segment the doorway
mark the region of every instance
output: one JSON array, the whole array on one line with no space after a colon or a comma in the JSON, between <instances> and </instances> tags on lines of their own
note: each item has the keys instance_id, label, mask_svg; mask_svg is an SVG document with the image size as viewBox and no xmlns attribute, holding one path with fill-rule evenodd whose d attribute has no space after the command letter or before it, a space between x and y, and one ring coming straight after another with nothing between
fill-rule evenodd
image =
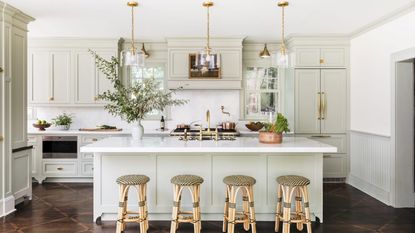
<instances>
[{"instance_id":1,"label":"doorway","mask_svg":"<svg viewBox=\"0 0 415 233\"><path fill-rule=\"evenodd\" d=\"M393 62L392 67L392 133L391 142L392 146L391 157L391 205L398 208L411 207L415 207L415 141L415 66L415 48L406 50L393 55L392 60Z\"/></svg>"}]
</instances>

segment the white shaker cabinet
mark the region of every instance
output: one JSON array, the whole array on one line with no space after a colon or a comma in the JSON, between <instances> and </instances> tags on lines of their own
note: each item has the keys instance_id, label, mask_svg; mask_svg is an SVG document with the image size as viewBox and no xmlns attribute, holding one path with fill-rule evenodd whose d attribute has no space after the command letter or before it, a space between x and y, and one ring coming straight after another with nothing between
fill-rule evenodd
<instances>
[{"instance_id":1,"label":"white shaker cabinet","mask_svg":"<svg viewBox=\"0 0 415 233\"><path fill-rule=\"evenodd\" d=\"M295 66L298 67L346 67L346 48L295 48Z\"/></svg>"},{"instance_id":2,"label":"white shaker cabinet","mask_svg":"<svg viewBox=\"0 0 415 233\"><path fill-rule=\"evenodd\" d=\"M30 50L29 55L29 104L66 104L70 103L71 77L71 51Z\"/></svg>"},{"instance_id":3,"label":"white shaker cabinet","mask_svg":"<svg viewBox=\"0 0 415 233\"><path fill-rule=\"evenodd\" d=\"M346 111L347 107L347 74L345 69L336 69L324 70L316 69L297 69L295 72L295 118L295 133L327 134L346 133L346 129L347 115Z\"/></svg>"}]
</instances>

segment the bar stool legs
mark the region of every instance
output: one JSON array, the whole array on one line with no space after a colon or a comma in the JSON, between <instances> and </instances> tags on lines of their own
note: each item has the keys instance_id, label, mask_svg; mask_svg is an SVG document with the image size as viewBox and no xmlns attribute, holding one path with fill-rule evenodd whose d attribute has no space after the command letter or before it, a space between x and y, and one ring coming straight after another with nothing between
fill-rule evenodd
<instances>
[{"instance_id":1,"label":"bar stool legs","mask_svg":"<svg viewBox=\"0 0 415 233\"><path fill-rule=\"evenodd\" d=\"M194 226L194 233L201 233L201 225L200 202L200 184L203 183L203 178L197 176L191 175L180 175L172 178L171 181L174 184L173 189L174 194L172 218L170 233L176 233L180 223L192 223ZM181 195L184 188L188 188L191 194L193 204L192 211L185 211L181 210L180 206L181 202Z\"/></svg>"},{"instance_id":2,"label":"bar stool legs","mask_svg":"<svg viewBox=\"0 0 415 233\"><path fill-rule=\"evenodd\" d=\"M116 233L122 233L126 227L126 223L131 222L139 223L140 227L140 233L146 233L148 229L148 218L147 220L148 213L147 206L146 187L149 180L148 176L140 175L125 175L127 176L122 176L117 179L117 183L119 184L119 198L118 219L116 229ZM137 191L139 211L137 212L130 211L127 209L128 197L128 192L131 186L135 187ZM129 216L134 215L136 216Z\"/></svg>"},{"instance_id":3,"label":"bar stool legs","mask_svg":"<svg viewBox=\"0 0 415 233\"><path fill-rule=\"evenodd\" d=\"M278 185L277 192L277 202L275 224L275 232L279 232L280 222L281 220L283 222L282 233L290 233L290 224L295 222L297 230L302 231L305 223L307 227L307 233L312 233L310 213L309 206L309 200L307 186L310 182L307 178L299 176L282 176L277 178ZM291 200L295 195L295 213L291 214ZM283 209L281 213L281 208Z\"/></svg>"},{"instance_id":4,"label":"bar stool legs","mask_svg":"<svg viewBox=\"0 0 415 233\"><path fill-rule=\"evenodd\" d=\"M222 232L234 233L235 224L239 223L243 223L244 230L247 231L252 230L252 233L256 233L256 227L255 212L254 203L253 186L256 182L254 178L251 177L238 175L239 176L229 176L224 178L224 182L226 185L226 196L224 208L224 214ZM236 201L237 195L240 190L242 193L243 202L242 206L243 210L242 212L236 212Z\"/></svg>"}]
</instances>

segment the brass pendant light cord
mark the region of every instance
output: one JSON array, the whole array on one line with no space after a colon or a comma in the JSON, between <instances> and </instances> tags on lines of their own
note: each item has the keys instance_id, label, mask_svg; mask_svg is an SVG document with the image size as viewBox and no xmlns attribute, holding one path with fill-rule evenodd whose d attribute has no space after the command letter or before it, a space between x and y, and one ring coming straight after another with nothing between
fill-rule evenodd
<instances>
[{"instance_id":1,"label":"brass pendant light cord","mask_svg":"<svg viewBox=\"0 0 415 233\"><path fill-rule=\"evenodd\" d=\"M207 54L210 54L210 8L208 5L207 10Z\"/></svg>"},{"instance_id":2,"label":"brass pendant light cord","mask_svg":"<svg viewBox=\"0 0 415 233\"><path fill-rule=\"evenodd\" d=\"M132 19L132 51L134 55L136 51L135 45L134 30L134 6L131 7Z\"/></svg>"}]
</instances>

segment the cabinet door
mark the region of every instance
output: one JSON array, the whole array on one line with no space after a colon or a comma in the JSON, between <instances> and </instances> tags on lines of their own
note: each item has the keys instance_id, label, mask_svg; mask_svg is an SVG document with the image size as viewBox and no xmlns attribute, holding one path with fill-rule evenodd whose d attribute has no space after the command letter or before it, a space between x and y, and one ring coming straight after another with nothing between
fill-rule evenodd
<instances>
[{"instance_id":1,"label":"cabinet door","mask_svg":"<svg viewBox=\"0 0 415 233\"><path fill-rule=\"evenodd\" d=\"M320 67L320 49L318 48L299 48L295 50L295 57L296 55L295 62L296 62L295 66L298 67Z\"/></svg>"},{"instance_id":2,"label":"cabinet door","mask_svg":"<svg viewBox=\"0 0 415 233\"><path fill-rule=\"evenodd\" d=\"M347 176L347 155L345 154L325 154L323 160L323 177L326 178L343 178Z\"/></svg>"},{"instance_id":3,"label":"cabinet door","mask_svg":"<svg viewBox=\"0 0 415 233\"><path fill-rule=\"evenodd\" d=\"M96 82L97 88L97 95L109 90L114 90L113 85L109 79L101 72L97 70L97 78ZM110 60L112 56L116 56L116 52L98 52L100 51L96 52L105 59ZM100 102L102 101L98 101L96 102Z\"/></svg>"},{"instance_id":4,"label":"cabinet door","mask_svg":"<svg viewBox=\"0 0 415 233\"><path fill-rule=\"evenodd\" d=\"M319 112L320 108L320 99L319 95L320 89L320 70L316 69L301 69L295 71L295 133L320 133L320 122L319 118L320 114Z\"/></svg>"},{"instance_id":5,"label":"cabinet door","mask_svg":"<svg viewBox=\"0 0 415 233\"><path fill-rule=\"evenodd\" d=\"M345 67L346 65L346 54L345 49L341 48L324 48L326 49L321 49L321 66L324 67Z\"/></svg>"},{"instance_id":6,"label":"cabinet door","mask_svg":"<svg viewBox=\"0 0 415 233\"><path fill-rule=\"evenodd\" d=\"M12 180L12 189L14 197L17 200L23 197L32 195L32 183L31 164L32 150L26 150L12 154L12 175L13 179Z\"/></svg>"},{"instance_id":7,"label":"cabinet door","mask_svg":"<svg viewBox=\"0 0 415 233\"><path fill-rule=\"evenodd\" d=\"M11 96L11 112L12 120L11 118L12 140L12 148L16 148L23 147L27 145L27 46L26 42L27 40L25 31L13 27L12 34L12 51L11 56L12 62L11 85L12 83Z\"/></svg>"},{"instance_id":8,"label":"cabinet door","mask_svg":"<svg viewBox=\"0 0 415 233\"><path fill-rule=\"evenodd\" d=\"M51 93L53 98L50 102L63 104L66 103L70 103L70 94L71 84L70 80L71 74L71 51L63 51L61 52L52 52L51 55L52 77L51 82L52 80L51 88L52 86Z\"/></svg>"},{"instance_id":9,"label":"cabinet door","mask_svg":"<svg viewBox=\"0 0 415 233\"><path fill-rule=\"evenodd\" d=\"M29 56L29 103L37 104L40 103L49 103L49 98L51 97L50 88L51 81L50 62L50 56L48 51L32 51Z\"/></svg>"},{"instance_id":10,"label":"cabinet door","mask_svg":"<svg viewBox=\"0 0 415 233\"><path fill-rule=\"evenodd\" d=\"M169 79L176 80L187 80L189 76L189 55L190 51L185 50L183 51L178 51L174 50L169 52L170 59L169 66Z\"/></svg>"},{"instance_id":11,"label":"cabinet door","mask_svg":"<svg viewBox=\"0 0 415 233\"><path fill-rule=\"evenodd\" d=\"M346 70L342 69L331 69L329 70L321 70L321 81L322 103L322 110L321 133L346 133L347 101L347 75Z\"/></svg>"},{"instance_id":12,"label":"cabinet door","mask_svg":"<svg viewBox=\"0 0 415 233\"><path fill-rule=\"evenodd\" d=\"M238 51L222 51L220 52L221 60L221 71L222 79L227 79L225 80L234 79L240 80L242 77L241 70L242 72L242 61L240 55L241 53Z\"/></svg>"},{"instance_id":13,"label":"cabinet door","mask_svg":"<svg viewBox=\"0 0 415 233\"><path fill-rule=\"evenodd\" d=\"M96 71L95 62L93 57L90 53L86 52L77 52L75 56L75 81L76 85L75 96L75 102L82 104L91 104L95 103L96 91L96 82L95 84L96 76Z\"/></svg>"}]
</instances>

